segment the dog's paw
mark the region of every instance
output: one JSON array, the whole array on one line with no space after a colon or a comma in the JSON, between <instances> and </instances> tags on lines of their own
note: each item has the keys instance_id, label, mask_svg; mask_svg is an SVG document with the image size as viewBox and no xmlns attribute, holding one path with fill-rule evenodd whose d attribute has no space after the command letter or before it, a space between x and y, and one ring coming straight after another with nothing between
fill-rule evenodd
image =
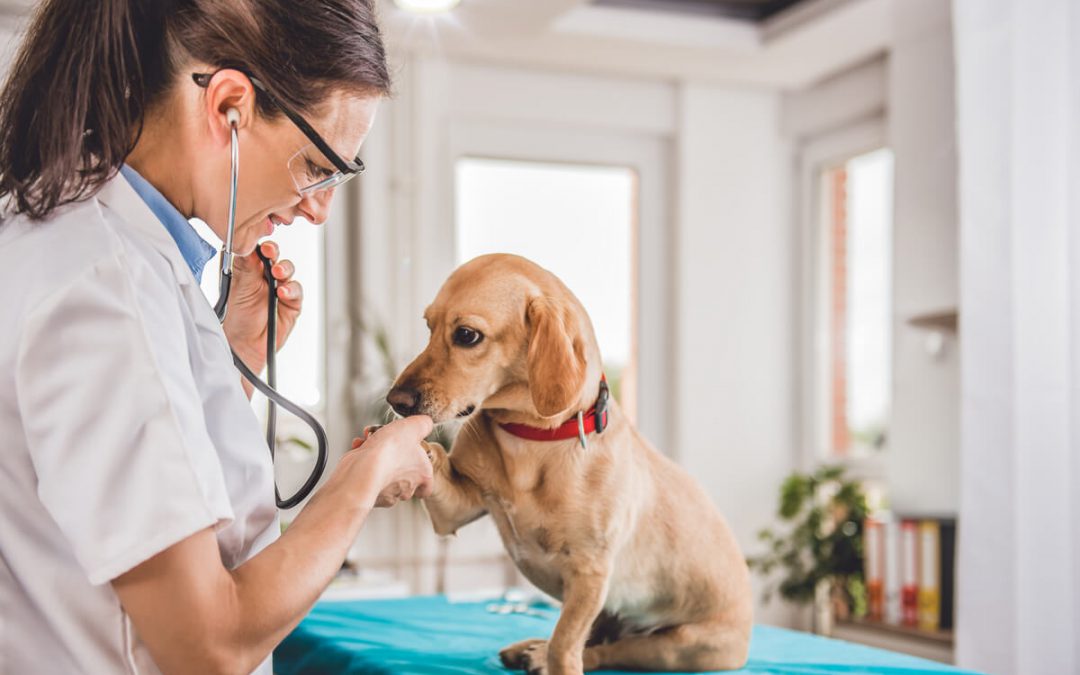
<instances>
[{"instance_id":1,"label":"dog's paw","mask_svg":"<svg viewBox=\"0 0 1080 675\"><path fill-rule=\"evenodd\" d=\"M424 448L429 460L434 464L437 464L446 459L448 454L444 447L438 443L425 441L421 441L421 444Z\"/></svg>"},{"instance_id":2,"label":"dog's paw","mask_svg":"<svg viewBox=\"0 0 1080 675\"><path fill-rule=\"evenodd\" d=\"M504 666L510 669L523 670L530 675L547 675L547 658L548 644L546 639L530 639L512 645L500 651L500 657Z\"/></svg>"}]
</instances>

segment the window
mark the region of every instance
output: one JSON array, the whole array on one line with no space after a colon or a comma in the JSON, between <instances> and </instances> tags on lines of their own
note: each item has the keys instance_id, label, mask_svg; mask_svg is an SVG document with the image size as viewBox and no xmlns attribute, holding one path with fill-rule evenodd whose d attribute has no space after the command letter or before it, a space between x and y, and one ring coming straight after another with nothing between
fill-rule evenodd
<instances>
[{"instance_id":1,"label":"window","mask_svg":"<svg viewBox=\"0 0 1080 675\"><path fill-rule=\"evenodd\" d=\"M592 319L611 389L628 415L633 416L635 369L633 246L636 223L637 181L635 171L624 167L463 158L456 164L456 259L459 264L484 253L503 252L525 256L558 276L580 300Z\"/></svg>"},{"instance_id":2,"label":"window","mask_svg":"<svg viewBox=\"0 0 1080 675\"><path fill-rule=\"evenodd\" d=\"M823 458L868 457L887 447L891 399L892 233L892 152L886 148L851 158L820 173L818 243L817 353L818 357L819 444Z\"/></svg>"}]
</instances>

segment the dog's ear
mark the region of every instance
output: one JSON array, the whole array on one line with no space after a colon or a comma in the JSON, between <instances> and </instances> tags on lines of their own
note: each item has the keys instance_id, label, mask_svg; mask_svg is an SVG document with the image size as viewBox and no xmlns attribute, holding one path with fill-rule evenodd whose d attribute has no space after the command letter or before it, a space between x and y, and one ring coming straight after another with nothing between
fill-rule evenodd
<instances>
[{"instance_id":1,"label":"dog's ear","mask_svg":"<svg viewBox=\"0 0 1080 675\"><path fill-rule=\"evenodd\" d=\"M533 403L541 416L550 417L570 408L578 398L585 379L586 368L584 343L571 309L558 301L545 297L537 297L530 301L527 310L527 318L530 329L530 336L527 361L529 386Z\"/></svg>"}]
</instances>

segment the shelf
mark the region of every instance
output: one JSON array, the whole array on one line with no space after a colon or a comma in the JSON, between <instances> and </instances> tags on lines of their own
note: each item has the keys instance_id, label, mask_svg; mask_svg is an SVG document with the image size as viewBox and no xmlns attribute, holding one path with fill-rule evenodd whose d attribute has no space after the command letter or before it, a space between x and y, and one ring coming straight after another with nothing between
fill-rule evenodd
<instances>
[{"instance_id":1,"label":"shelf","mask_svg":"<svg viewBox=\"0 0 1080 675\"><path fill-rule=\"evenodd\" d=\"M915 327L931 330L942 331L955 334L958 330L958 311L954 308L939 311L924 313L912 316L907 319L907 323Z\"/></svg>"},{"instance_id":2,"label":"shelf","mask_svg":"<svg viewBox=\"0 0 1080 675\"><path fill-rule=\"evenodd\" d=\"M853 626L868 630L879 631L885 633L935 642L950 646L953 645L954 639L952 630L943 630L929 631L913 627L863 619L849 619L841 621L837 621L837 625L846 626Z\"/></svg>"},{"instance_id":3,"label":"shelf","mask_svg":"<svg viewBox=\"0 0 1080 675\"><path fill-rule=\"evenodd\" d=\"M950 664L954 663L954 649L952 631L926 631L910 627L863 620L839 620L832 626L831 637L838 639L902 653Z\"/></svg>"}]
</instances>

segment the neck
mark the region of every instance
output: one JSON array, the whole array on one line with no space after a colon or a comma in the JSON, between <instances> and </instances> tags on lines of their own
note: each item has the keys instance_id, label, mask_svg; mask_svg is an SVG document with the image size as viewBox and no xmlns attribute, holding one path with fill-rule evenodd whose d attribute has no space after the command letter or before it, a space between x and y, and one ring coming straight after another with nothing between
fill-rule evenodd
<instances>
[{"instance_id":1,"label":"neck","mask_svg":"<svg viewBox=\"0 0 1080 675\"><path fill-rule=\"evenodd\" d=\"M506 423L526 424L538 428L552 428L560 425L580 411L587 411L594 405L599 393L601 372L598 368L595 373L590 372L587 378L587 382L575 403L565 410L549 417L541 416L533 406L527 382L522 381L506 386L484 401L481 409L491 421L497 424Z\"/></svg>"},{"instance_id":2,"label":"neck","mask_svg":"<svg viewBox=\"0 0 1080 675\"><path fill-rule=\"evenodd\" d=\"M184 169L193 166L187 129L175 112L175 106L166 106L163 111L149 111L146 116L144 129L126 162L161 193L180 213L189 218L194 216L194 194L191 180L192 172Z\"/></svg>"}]
</instances>

